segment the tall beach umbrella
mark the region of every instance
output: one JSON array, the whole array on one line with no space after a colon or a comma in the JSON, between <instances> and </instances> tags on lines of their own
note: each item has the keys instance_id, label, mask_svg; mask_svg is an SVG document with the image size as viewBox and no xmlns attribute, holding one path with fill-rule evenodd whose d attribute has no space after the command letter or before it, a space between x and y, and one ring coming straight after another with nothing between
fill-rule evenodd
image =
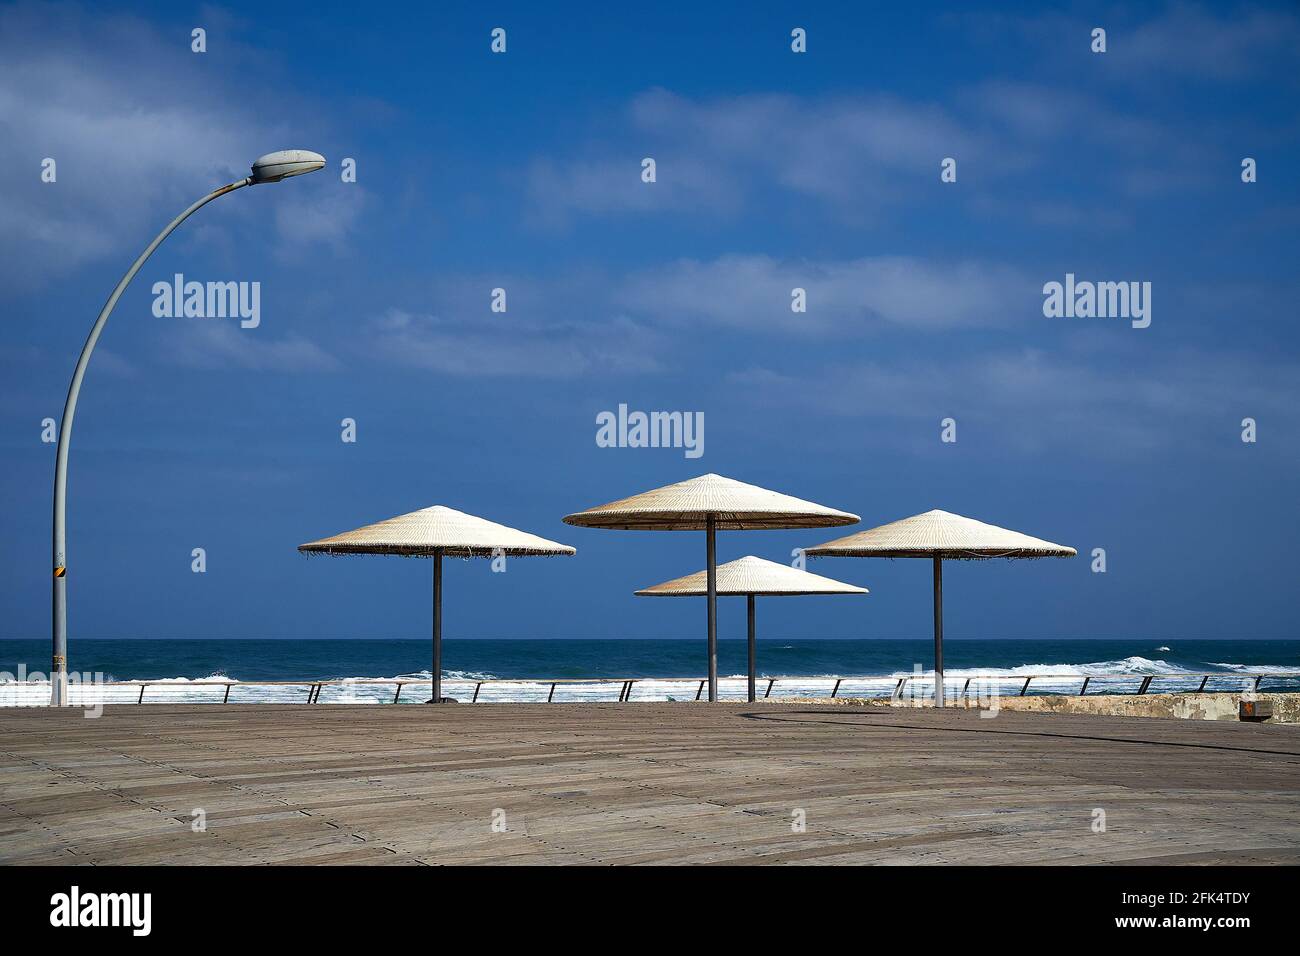
<instances>
[{"instance_id":1,"label":"tall beach umbrella","mask_svg":"<svg viewBox=\"0 0 1300 956\"><path fill-rule=\"evenodd\" d=\"M334 555L363 554L399 555L409 557L428 557L433 559L432 692L431 703L441 703L441 648L442 560L444 556L465 558L507 556L574 555L574 548L443 506L433 506L299 546L298 550L306 554L321 553Z\"/></svg>"},{"instance_id":2,"label":"tall beach umbrella","mask_svg":"<svg viewBox=\"0 0 1300 956\"><path fill-rule=\"evenodd\" d=\"M837 556L899 558L930 558L933 563L933 590L936 706L944 706L943 684L942 609L942 561L1016 558L1073 557L1078 552L1074 549L941 510L933 510L806 549L805 554L812 557Z\"/></svg>"},{"instance_id":3,"label":"tall beach umbrella","mask_svg":"<svg viewBox=\"0 0 1300 956\"><path fill-rule=\"evenodd\" d=\"M716 530L790 529L839 526L856 523L858 516L714 474L706 475L663 487L563 517L566 523L577 526L626 530L705 530L706 536L709 701L717 700L716 624Z\"/></svg>"},{"instance_id":4,"label":"tall beach umbrella","mask_svg":"<svg viewBox=\"0 0 1300 956\"><path fill-rule=\"evenodd\" d=\"M791 596L833 594L866 594L869 590L750 555L716 567L716 593L720 596L747 596L748 618L748 701L756 700L756 656L755 597L760 596ZM708 593L707 571L702 571L634 592L639 596L702 596Z\"/></svg>"}]
</instances>

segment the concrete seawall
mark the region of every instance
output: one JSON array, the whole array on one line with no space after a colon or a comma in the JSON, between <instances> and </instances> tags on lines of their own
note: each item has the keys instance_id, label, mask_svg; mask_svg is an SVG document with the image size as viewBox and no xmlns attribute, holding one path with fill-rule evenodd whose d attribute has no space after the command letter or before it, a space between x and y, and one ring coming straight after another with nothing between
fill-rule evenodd
<instances>
[{"instance_id":1,"label":"concrete seawall","mask_svg":"<svg viewBox=\"0 0 1300 956\"><path fill-rule=\"evenodd\" d=\"M1251 696L1231 693L1171 693L1136 695L1073 695L1005 696L997 698L997 707L1007 711L1188 719L1239 721L1239 702L1244 698L1272 702L1274 715L1265 723L1300 723L1300 693L1263 693ZM934 706L932 701L903 701L895 703L887 699L845 698L805 698L787 701L793 703L815 703L832 705L905 708ZM987 700L958 700L949 702L949 706L961 708L990 709Z\"/></svg>"}]
</instances>

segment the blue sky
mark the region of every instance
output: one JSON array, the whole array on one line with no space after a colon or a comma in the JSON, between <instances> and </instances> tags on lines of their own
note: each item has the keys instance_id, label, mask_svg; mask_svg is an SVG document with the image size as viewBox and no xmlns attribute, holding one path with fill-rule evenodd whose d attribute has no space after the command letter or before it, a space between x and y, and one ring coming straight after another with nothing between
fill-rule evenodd
<instances>
[{"instance_id":1,"label":"blue sky","mask_svg":"<svg viewBox=\"0 0 1300 956\"><path fill-rule=\"evenodd\" d=\"M55 446L41 441L41 419L58 418L76 354L105 296L148 239L181 208L273 148L312 147L330 159L326 172L225 197L193 217L148 263L114 312L85 382L71 451L69 556L70 640L86 637L414 637L428 634L429 563L403 559L303 559L296 544L420 507L441 503L577 546L576 558L449 564L445 626L448 637L692 637L703 632L703 602L644 602L631 591L702 567L703 535L570 529L562 514L710 471L859 513L867 527L938 507L1078 547L1077 560L957 565L945 577L948 637L1293 638L1300 373L1297 298L1300 15L1291 4L1052 5L1046 6L794 4L542 9L530 4L397 11L320 3L289 11L226 5L0 5L0 454L0 637L46 637L49 629L49 511ZM770 602L762 621L768 637L925 637L929 632L929 569L923 562L822 560L810 569L872 588L865 600ZM1152 283L1152 323L1043 317L1042 285L1065 277ZM153 316L151 286L180 272L189 280L261 282L261 324ZM595 416L618 407L705 412L705 451L597 447ZM751 553L778 560L838 533L748 532L720 536L721 561ZM723 637L743 634L743 604L723 606ZM1092 574L1086 554L1104 547L1108 572ZM790 312L794 286L807 288L808 312ZM808 53L790 51L792 28L807 29ZM1241 182L1242 157L1258 160L1258 182ZM492 28L507 30L507 53L490 53ZM357 420L358 442L340 442L341 419ZM192 28L207 30L207 53L190 52ZM1090 52L1092 28L1107 29L1107 52ZM939 181L943 158L957 159L957 182ZM1242 418L1257 419L1258 441L1241 442ZM207 573L190 572L194 547L207 550ZM957 442L939 441L943 418L957 420ZM495 287L507 289L508 312L488 308ZM657 182L640 181L642 158L656 159ZM343 158L356 159L357 182L340 180ZM40 181L45 157L57 160L57 182Z\"/></svg>"}]
</instances>

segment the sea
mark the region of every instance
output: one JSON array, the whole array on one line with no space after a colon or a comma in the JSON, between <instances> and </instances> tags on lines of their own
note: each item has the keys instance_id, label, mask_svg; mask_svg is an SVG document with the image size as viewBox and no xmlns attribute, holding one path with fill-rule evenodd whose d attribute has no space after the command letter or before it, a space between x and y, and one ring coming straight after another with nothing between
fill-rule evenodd
<instances>
[{"instance_id":1,"label":"sea","mask_svg":"<svg viewBox=\"0 0 1300 956\"><path fill-rule=\"evenodd\" d=\"M423 703L431 696L428 640L82 639L69 644L72 703L307 703ZM945 642L945 693L1076 694L1088 678L1087 693L1134 692L1150 677L1147 692L1197 690L1207 674L1206 690L1250 690L1259 676L1259 690L1300 690L1300 640L997 640L953 639ZM450 639L443 642L443 695L461 702L576 702L697 699L706 670L705 640ZM907 694L933 695L933 646L931 640L758 640L758 696L890 696L903 678ZM48 702L48 641L0 639L0 706L36 705ZM719 640L720 698L743 700L747 694L745 641Z\"/></svg>"}]
</instances>

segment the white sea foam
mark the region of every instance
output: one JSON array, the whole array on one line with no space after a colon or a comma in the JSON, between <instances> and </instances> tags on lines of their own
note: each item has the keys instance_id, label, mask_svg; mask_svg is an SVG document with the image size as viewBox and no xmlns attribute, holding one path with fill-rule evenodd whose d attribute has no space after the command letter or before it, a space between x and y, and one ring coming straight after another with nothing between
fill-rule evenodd
<instances>
[{"instance_id":1,"label":"white sea foam","mask_svg":"<svg viewBox=\"0 0 1300 956\"><path fill-rule=\"evenodd\" d=\"M1214 663L1209 665L1231 671L1264 675L1293 673L1300 670L1300 665L1294 666L1270 665L1253 665L1229 663Z\"/></svg>"},{"instance_id":2,"label":"white sea foam","mask_svg":"<svg viewBox=\"0 0 1300 956\"><path fill-rule=\"evenodd\" d=\"M200 682L217 683L239 683L239 681L220 673L215 673L206 677L198 678L174 677L151 679L152 683L182 684Z\"/></svg>"},{"instance_id":3,"label":"white sea foam","mask_svg":"<svg viewBox=\"0 0 1300 956\"><path fill-rule=\"evenodd\" d=\"M1003 668L946 668L945 683L949 695L977 687L982 694L995 685L1002 694L1020 694L1024 678L1032 678L1029 693L1079 693L1084 677L1089 680L1088 693L1133 692L1145 677L1152 677L1148 692L1196 690L1202 680L1200 673L1163 660L1134 656L1122 659L1081 664L1035 663ZM139 683L70 684L70 700L75 704L120 703L306 703L312 688L310 680L288 685L241 681L216 672L204 678L174 677L148 681L141 699ZM468 703L477 697L477 702L614 702L623 690L623 681L594 680L569 682L538 680L503 680L485 672L447 671L442 681L443 695ZM837 687L840 696L889 696L903 677L918 695L933 694L933 669L877 675L759 676L757 686L759 697L828 696ZM431 692L428 669L387 678L346 678L320 685L319 703L360 704L425 702ZM704 697L703 681L699 678L641 678L632 685L630 701L696 700ZM1219 663L1204 666L1221 670L1206 685L1210 690L1242 690L1254 684L1245 674L1280 675L1297 673L1300 667ZM40 706L49 702L49 682L0 682L0 706ZM742 673L719 678L719 698L726 700L745 700L748 680ZM1289 688L1300 687L1300 678L1276 677L1274 684Z\"/></svg>"},{"instance_id":4,"label":"white sea foam","mask_svg":"<svg viewBox=\"0 0 1300 956\"><path fill-rule=\"evenodd\" d=\"M1080 664L1054 664L1038 663L1019 665L1008 668L981 667L977 668L945 668L945 678L985 676L1012 677L1021 677L1037 675L1060 675L1086 677L1105 675L1131 675L1135 676L1188 674L1194 672L1162 660L1151 660L1137 655L1123 659ZM912 672L896 671L891 676L895 678L913 676ZM921 671L925 675L933 677L933 668Z\"/></svg>"}]
</instances>

